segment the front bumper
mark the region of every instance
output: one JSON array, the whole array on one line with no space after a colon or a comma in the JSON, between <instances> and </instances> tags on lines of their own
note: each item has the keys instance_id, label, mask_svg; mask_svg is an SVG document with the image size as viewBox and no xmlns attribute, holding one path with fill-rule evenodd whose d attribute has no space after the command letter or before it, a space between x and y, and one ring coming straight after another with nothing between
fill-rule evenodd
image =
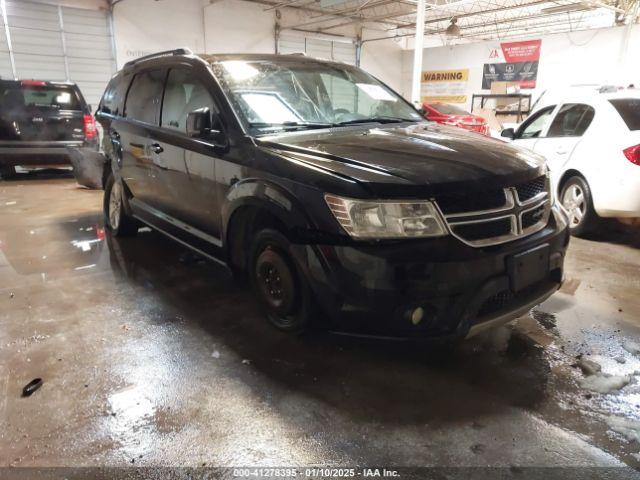
<instances>
[{"instance_id":1,"label":"front bumper","mask_svg":"<svg viewBox=\"0 0 640 480\"><path fill-rule=\"evenodd\" d=\"M564 259L569 240L569 233L563 214L555 206L548 225L542 230L525 238L505 244L483 248L472 248L450 236L435 239L371 244L352 244L347 246L325 245L298 245L295 250L298 265L308 280L322 310L328 315L327 328L345 333L402 338L463 338L489 327L508 322L522 315L555 292L562 284ZM515 292L508 263L513 256L542 245L548 245L548 260L543 277ZM411 320L411 312L419 306L425 313L423 319L415 326Z\"/></svg>"}]
</instances>

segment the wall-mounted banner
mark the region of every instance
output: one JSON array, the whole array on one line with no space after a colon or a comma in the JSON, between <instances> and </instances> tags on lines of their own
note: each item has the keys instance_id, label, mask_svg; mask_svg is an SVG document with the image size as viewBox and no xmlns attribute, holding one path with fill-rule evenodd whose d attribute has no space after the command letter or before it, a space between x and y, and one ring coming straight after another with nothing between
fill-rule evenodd
<instances>
[{"instance_id":1,"label":"wall-mounted banner","mask_svg":"<svg viewBox=\"0 0 640 480\"><path fill-rule=\"evenodd\" d=\"M514 82L518 83L520 88L527 89L535 88L538 68L538 61L533 61L529 62L508 63L494 64L485 64L483 71L482 89L491 89L491 83L495 81Z\"/></svg>"},{"instance_id":2,"label":"wall-mounted banner","mask_svg":"<svg viewBox=\"0 0 640 480\"><path fill-rule=\"evenodd\" d=\"M527 41L521 41L517 42L501 43L501 48L506 62L508 63L529 62L538 61L540 57L541 44L541 40L531 40Z\"/></svg>"},{"instance_id":3,"label":"wall-mounted banner","mask_svg":"<svg viewBox=\"0 0 640 480\"><path fill-rule=\"evenodd\" d=\"M457 70L448 70L426 71L422 72L422 81L421 98L422 102L467 103L467 86L469 74L469 69L459 69Z\"/></svg>"},{"instance_id":4,"label":"wall-mounted banner","mask_svg":"<svg viewBox=\"0 0 640 480\"><path fill-rule=\"evenodd\" d=\"M490 63L484 65L482 85L482 89L490 89L492 81L500 81L515 82L519 84L522 89L535 88L537 76L541 47L541 40L530 40L526 41L500 43L500 49L494 48L491 51L489 57L492 60L502 60L506 63Z\"/></svg>"}]
</instances>

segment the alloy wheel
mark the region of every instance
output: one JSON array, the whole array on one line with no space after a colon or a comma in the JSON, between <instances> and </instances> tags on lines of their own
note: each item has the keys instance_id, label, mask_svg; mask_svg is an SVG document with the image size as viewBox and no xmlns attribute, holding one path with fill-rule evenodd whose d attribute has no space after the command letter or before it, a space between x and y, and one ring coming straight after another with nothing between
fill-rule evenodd
<instances>
[{"instance_id":1,"label":"alloy wheel","mask_svg":"<svg viewBox=\"0 0 640 480\"><path fill-rule=\"evenodd\" d=\"M573 228L577 227L583 220L586 210L586 204L584 192L579 185L575 184L571 185L564 191L562 199L562 204L567 211L569 216L569 226Z\"/></svg>"},{"instance_id":2,"label":"alloy wheel","mask_svg":"<svg viewBox=\"0 0 640 480\"><path fill-rule=\"evenodd\" d=\"M113 230L117 230L120 224L121 213L122 205L122 192L120 184L116 181L112 186L109 198L109 221L110 225Z\"/></svg>"}]
</instances>

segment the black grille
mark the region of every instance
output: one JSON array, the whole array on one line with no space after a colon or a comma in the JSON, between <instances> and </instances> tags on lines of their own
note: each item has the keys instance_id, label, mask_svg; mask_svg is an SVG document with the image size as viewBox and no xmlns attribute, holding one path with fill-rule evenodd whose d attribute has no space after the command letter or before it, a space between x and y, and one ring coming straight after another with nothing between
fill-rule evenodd
<instances>
[{"instance_id":1,"label":"black grille","mask_svg":"<svg viewBox=\"0 0 640 480\"><path fill-rule=\"evenodd\" d=\"M547 180L546 176L541 176L531 181L517 185L515 187L517 191L520 202L524 202L532 198L546 190L546 186Z\"/></svg>"},{"instance_id":2,"label":"black grille","mask_svg":"<svg viewBox=\"0 0 640 480\"><path fill-rule=\"evenodd\" d=\"M509 290L504 290L486 299L478 312L477 316L480 317L503 310L506 307L514 300L514 294Z\"/></svg>"},{"instance_id":3,"label":"black grille","mask_svg":"<svg viewBox=\"0 0 640 480\"><path fill-rule=\"evenodd\" d=\"M462 213L476 211L496 209L504 206L506 202L504 191L501 187L500 189L494 189L481 192L475 192L467 194L453 194L441 195L436 198L439 207L444 214Z\"/></svg>"},{"instance_id":4,"label":"black grille","mask_svg":"<svg viewBox=\"0 0 640 480\"><path fill-rule=\"evenodd\" d=\"M539 222L544 219L546 207L546 204L544 204L532 210L527 212L522 215L522 228L525 229L535 225Z\"/></svg>"},{"instance_id":5,"label":"black grille","mask_svg":"<svg viewBox=\"0 0 640 480\"><path fill-rule=\"evenodd\" d=\"M497 237L510 234L511 232L511 218L503 218L501 219L458 225L452 225L452 228L455 234L468 241L473 241Z\"/></svg>"}]
</instances>

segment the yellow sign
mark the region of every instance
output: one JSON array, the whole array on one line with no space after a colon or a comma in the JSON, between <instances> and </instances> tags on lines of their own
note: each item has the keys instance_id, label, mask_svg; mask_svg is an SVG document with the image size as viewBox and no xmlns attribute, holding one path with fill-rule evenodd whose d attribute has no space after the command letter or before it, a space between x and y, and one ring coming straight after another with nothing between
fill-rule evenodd
<instances>
[{"instance_id":1,"label":"yellow sign","mask_svg":"<svg viewBox=\"0 0 640 480\"><path fill-rule=\"evenodd\" d=\"M422 72L422 102L428 102L461 103L466 103L468 98L466 93L469 74L469 69L460 69L456 70L444 70L426 71Z\"/></svg>"},{"instance_id":2,"label":"yellow sign","mask_svg":"<svg viewBox=\"0 0 640 480\"><path fill-rule=\"evenodd\" d=\"M422 83L443 82L464 82L468 81L469 69L460 69L458 70L449 70L427 71L422 72Z\"/></svg>"},{"instance_id":3,"label":"yellow sign","mask_svg":"<svg viewBox=\"0 0 640 480\"><path fill-rule=\"evenodd\" d=\"M423 96L421 99L422 103L467 103L467 95L459 95L457 96L453 95L445 96Z\"/></svg>"}]
</instances>

